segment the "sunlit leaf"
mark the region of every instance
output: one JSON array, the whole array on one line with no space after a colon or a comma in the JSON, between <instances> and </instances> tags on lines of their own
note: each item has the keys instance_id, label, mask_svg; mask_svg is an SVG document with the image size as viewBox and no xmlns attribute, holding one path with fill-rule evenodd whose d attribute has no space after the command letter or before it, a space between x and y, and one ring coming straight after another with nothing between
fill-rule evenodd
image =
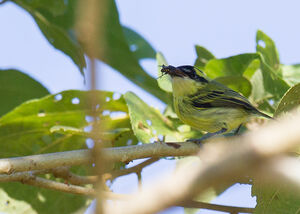
<instances>
[{"instance_id":1,"label":"sunlit leaf","mask_svg":"<svg viewBox=\"0 0 300 214\"><path fill-rule=\"evenodd\" d=\"M277 116L282 113L284 112L288 112L300 106L300 83L299 83L294 86L290 88L282 98L276 110L275 115Z\"/></svg>"},{"instance_id":2,"label":"sunlit leaf","mask_svg":"<svg viewBox=\"0 0 300 214\"><path fill-rule=\"evenodd\" d=\"M300 64L296 64L294 65L282 65L282 71L283 79L291 86L296 85L294 84L300 83Z\"/></svg>"}]
</instances>

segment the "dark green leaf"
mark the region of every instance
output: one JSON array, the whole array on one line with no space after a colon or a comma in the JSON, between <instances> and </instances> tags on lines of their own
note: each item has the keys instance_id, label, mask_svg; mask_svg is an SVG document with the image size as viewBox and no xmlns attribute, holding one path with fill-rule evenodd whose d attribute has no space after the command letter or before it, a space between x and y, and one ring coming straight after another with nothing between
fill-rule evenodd
<instances>
[{"instance_id":1,"label":"dark green leaf","mask_svg":"<svg viewBox=\"0 0 300 214\"><path fill-rule=\"evenodd\" d=\"M215 58L213 54L209 51L203 47L198 45L195 46L197 57L197 58L194 65L199 68L201 69L205 67L206 63L210 60Z\"/></svg>"},{"instance_id":2,"label":"dark green leaf","mask_svg":"<svg viewBox=\"0 0 300 214\"><path fill-rule=\"evenodd\" d=\"M149 58L155 59L155 56L156 52L148 42L139 34L133 30L127 27L124 27L123 25L123 29L125 36L126 39L131 51L133 52L135 56L138 60L142 59Z\"/></svg>"},{"instance_id":3,"label":"dark green leaf","mask_svg":"<svg viewBox=\"0 0 300 214\"><path fill-rule=\"evenodd\" d=\"M237 76L229 76L219 77L215 79L216 81L221 83L234 90L241 93L242 94L248 98L251 93L252 87L250 81L247 79L245 77L236 75Z\"/></svg>"},{"instance_id":4,"label":"dark green leaf","mask_svg":"<svg viewBox=\"0 0 300 214\"><path fill-rule=\"evenodd\" d=\"M0 107L0 116L8 112L13 109L13 108L30 99L39 98L48 94L49 94L48 90L41 84L27 75L21 72L16 70L11 69L9 70L0 70L0 98L2 101Z\"/></svg>"},{"instance_id":5,"label":"dark green leaf","mask_svg":"<svg viewBox=\"0 0 300 214\"><path fill-rule=\"evenodd\" d=\"M101 59L106 63L117 70L123 75L131 81L160 99L166 103L171 103L170 95L160 89L157 84L157 81L145 72L140 65L133 52L131 52L123 31L119 21L119 15L114 1L108 1L108 15L106 19L105 28L106 30L104 34L105 48L105 55Z\"/></svg>"},{"instance_id":6,"label":"dark green leaf","mask_svg":"<svg viewBox=\"0 0 300 214\"><path fill-rule=\"evenodd\" d=\"M205 72L207 76L214 79L215 78L223 76L229 76L238 75L242 76L244 72L251 73L250 71L247 71L247 69L251 64L253 60L258 59L258 55L256 54L248 53L250 54L243 54L230 57L222 59L213 59L208 62L205 67ZM251 68L253 70L257 68L253 68L253 64Z\"/></svg>"},{"instance_id":7,"label":"dark green leaf","mask_svg":"<svg viewBox=\"0 0 300 214\"><path fill-rule=\"evenodd\" d=\"M161 89L167 92L172 92L172 81L170 76L168 75L163 75L161 71L162 65L168 65L168 64L165 58L162 53L158 52L156 55L156 58L158 66L158 80L157 78L158 85Z\"/></svg>"},{"instance_id":8,"label":"dark green leaf","mask_svg":"<svg viewBox=\"0 0 300 214\"><path fill-rule=\"evenodd\" d=\"M22 7L28 12L32 15L39 27L42 32L51 45L67 54L79 68L81 73L83 74L83 70L86 66L84 55L83 51L77 41L73 39L70 35L74 30L63 28L67 26L70 27L70 24L74 24L74 12L69 12L74 9L74 1L70 1L68 6L63 3L65 2L57 3L48 3L53 6L47 8L47 4L40 0L36 0L34 4L30 0L24 1L16 0L15 3ZM64 6L59 8L62 11L57 11L60 4L64 4ZM62 12L66 12L63 15Z\"/></svg>"},{"instance_id":9,"label":"dark green leaf","mask_svg":"<svg viewBox=\"0 0 300 214\"><path fill-rule=\"evenodd\" d=\"M300 83L299 83L294 86L290 88L282 98L276 110L275 115L277 116L281 114L281 113L288 112L300 106Z\"/></svg>"}]
</instances>

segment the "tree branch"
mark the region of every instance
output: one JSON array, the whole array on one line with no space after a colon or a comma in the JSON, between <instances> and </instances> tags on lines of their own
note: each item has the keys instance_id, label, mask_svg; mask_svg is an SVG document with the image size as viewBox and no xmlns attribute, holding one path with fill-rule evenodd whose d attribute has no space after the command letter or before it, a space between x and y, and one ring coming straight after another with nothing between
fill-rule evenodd
<instances>
[{"instance_id":1,"label":"tree branch","mask_svg":"<svg viewBox=\"0 0 300 214\"><path fill-rule=\"evenodd\" d=\"M70 171L68 167L61 167L59 168L53 169L52 172L55 177L63 178L64 179L70 183L75 185L92 184L96 183L98 180L98 176L80 176L75 174L71 172Z\"/></svg>"},{"instance_id":2,"label":"tree branch","mask_svg":"<svg viewBox=\"0 0 300 214\"><path fill-rule=\"evenodd\" d=\"M91 150L78 150L74 151L61 152L45 154L28 156L12 158L0 159L0 174L3 173L10 174L14 172L51 169L59 167L79 165L92 163L91 154ZM161 157L174 156L184 156L196 154L200 147L193 143L187 142L183 142L181 143L174 143L180 148L176 148L166 143L160 143L139 145L131 146L119 147L107 148L103 149L103 153L107 161L116 162L128 162L137 159L152 157L157 158Z\"/></svg>"}]
</instances>

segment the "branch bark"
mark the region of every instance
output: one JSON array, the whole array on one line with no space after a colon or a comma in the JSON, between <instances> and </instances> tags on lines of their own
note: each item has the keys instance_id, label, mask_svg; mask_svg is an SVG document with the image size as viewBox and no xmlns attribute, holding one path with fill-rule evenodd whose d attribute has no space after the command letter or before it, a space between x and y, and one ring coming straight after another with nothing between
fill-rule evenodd
<instances>
[{"instance_id":1,"label":"branch bark","mask_svg":"<svg viewBox=\"0 0 300 214\"><path fill-rule=\"evenodd\" d=\"M0 174L2 173L10 174L16 172L20 172L36 170L44 170L51 169L59 167L79 165L92 163L91 152L90 150L77 150L73 151L61 152L45 154L28 156L12 158L0 159ZM128 162L136 159L147 158L151 157L156 158L172 156L184 156L196 154L200 147L193 143L187 142L180 143L176 143L180 148L176 148L165 143L160 143L139 145L131 146L119 147L107 148L103 149L103 153L107 161L116 162Z\"/></svg>"}]
</instances>

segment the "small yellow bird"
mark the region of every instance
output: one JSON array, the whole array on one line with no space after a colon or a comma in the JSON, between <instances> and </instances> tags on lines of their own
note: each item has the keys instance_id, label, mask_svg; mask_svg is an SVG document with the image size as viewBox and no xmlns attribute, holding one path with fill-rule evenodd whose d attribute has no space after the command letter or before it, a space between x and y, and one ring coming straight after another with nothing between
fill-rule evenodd
<instances>
[{"instance_id":1,"label":"small yellow bird","mask_svg":"<svg viewBox=\"0 0 300 214\"><path fill-rule=\"evenodd\" d=\"M210 79L200 70L193 66L186 65L177 67L163 65L161 71L163 75L167 74L171 76L172 80L173 94L173 99L175 111L181 121L197 129L209 132L200 139L190 140L193 141L200 142L217 134L226 133L236 128L237 128L236 132L237 134L242 124L248 121L252 116L262 116L271 119L273 118L261 112L252 105L244 96L220 83Z\"/></svg>"}]
</instances>

